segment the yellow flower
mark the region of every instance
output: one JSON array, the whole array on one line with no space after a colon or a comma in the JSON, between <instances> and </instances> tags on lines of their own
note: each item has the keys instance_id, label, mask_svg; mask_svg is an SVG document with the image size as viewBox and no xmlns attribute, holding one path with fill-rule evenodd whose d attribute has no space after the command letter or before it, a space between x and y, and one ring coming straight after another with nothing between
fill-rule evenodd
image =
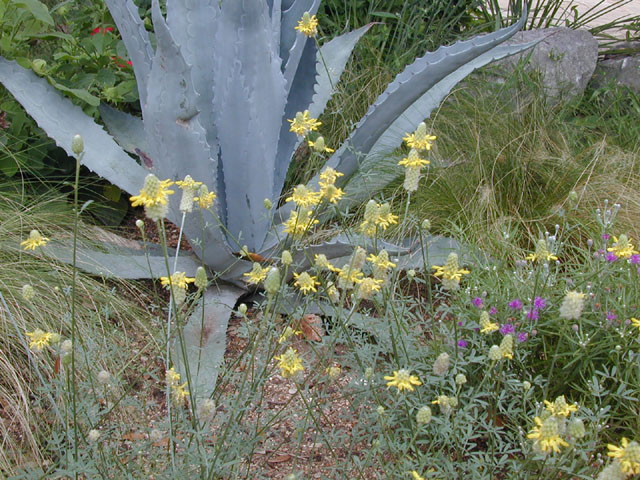
<instances>
[{"instance_id":1,"label":"yellow flower","mask_svg":"<svg viewBox=\"0 0 640 480\"><path fill-rule=\"evenodd\" d=\"M369 299L374 292L379 292L384 280L367 277L361 280L358 285L357 298L362 299Z\"/></svg>"},{"instance_id":2,"label":"yellow flower","mask_svg":"<svg viewBox=\"0 0 640 480\"><path fill-rule=\"evenodd\" d=\"M387 380L387 387L391 387L393 386L397 388L399 393L400 392L405 389L410 391L414 391L414 385L417 386L422 384L418 377L414 375L410 375L410 371L407 369L402 369L393 372L393 375L389 376L384 376L384 380Z\"/></svg>"},{"instance_id":3,"label":"yellow flower","mask_svg":"<svg viewBox=\"0 0 640 480\"><path fill-rule=\"evenodd\" d=\"M266 279L269 269L264 268L258 263L254 261L251 272L245 273L242 275L248 278L245 280L250 284L258 284Z\"/></svg>"},{"instance_id":4,"label":"yellow flower","mask_svg":"<svg viewBox=\"0 0 640 480\"><path fill-rule=\"evenodd\" d=\"M302 331L293 329L293 328L289 326L288 325L280 336L278 340L278 343L282 343L286 341L291 337L295 335L299 335L302 334Z\"/></svg>"},{"instance_id":5,"label":"yellow flower","mask_svg":"<svg viewBox=\"0 0 640 480\"><path fill-rule=\"evenodd\" d=\"M438 277L440 276L446 281L453 282L458 285L461 279L462 275L471 273L465 269L458 268L458 258L457 254L452 252L448 256L446 264L443 266L433 266L434 271L434 276ZM443 284L445 283L443 280Z\"/></svg>"},{"instance_id":6,"label":"yellow flower","mask_svg":"<svg viewBox=\"0 0 640 480\"><path fill-rule=\"evenodd\" d=\"M179 373L178 374L172 366L170 369L166 371L165 376L166 381L168 385L173 387L174 386L178 385L181 377Z\"/></svg>"},{"instance_id":7,"label":"yellow flower","mask_svg":"<svg viewBox=\"0 0 640 480\"><path fill-rule=\"evenodd\" d=\"M286 202L295 202L297 206L304 208L312 207L319 203L321 194L310 189L303 185L299 185L294 188L292 195L290 197L286 198Z\"/></svg>"},{"instance_id":8,"label":"yellow flower","mask_svg":"<svg viewBox=\"0 0 640 480\"><path fill-rule=\"evenodd\" d=\"M55 333L50 332L46 332L38 328L32 332L26 332L26 334L30 339L29 349L36 351L41 351L52 343L52 342L56 337L59 338Z\"/></svg>"},{"instance_id":9,"label":"yellow flower","mask_svg":"<svg viewBox=\"0 0 640 480\"><path fill-rule=\"evenodd\" d=\"M174 182L182 189L190 189L195 190L199 188L202 184L202 182L194 181L193 178L188 175L186 175L184 180Z\"/></svg>"},{"instance_id":10,"label":"yellow flower","mask_svg":"<svg viewBox=\"0 0 640 480\"><path fill-rule=\"evenodd\" d=\"M282 377L286 378L290 378L298 372L303 372L304 370L301 360L296 351L296 350L290 347L280 356L275 358L278 362Z\"/></svg>"},{"instance_id":11,"label":"yellow flower","mask_svg":"<svg viewBox=\"0 0 640 480\"><path fill-rule=\"evenodd\" d=\"M186 387L187 387L188 382L186 382L181 385L176 385L171 387L171 392L172 400L175 405L182 405L185 398L189 396L189 393Z\"/></svg>"},{"instance_id":12,"label":"yellow flower","mask_svg":"<svg viewBox=\"0 0 640 480\"><path fill-rule=\"evenodd\" d=\"M291 123L290 131L301 137L306 136L309 132L314 131L321 125L321 122L318 122L317 119L311 118L309 115L309 111L305 110L304 112L298 112L294 119L286 120Z\"/></svg>"},{"instance_id":13,"label":"yellow flower","mask_svg":"<svg viewBox=\"0 0 640 480\"><path fill-rule=\"evenodd\" d=\"M324 139L321 135L315 142L310 140L307 140L307 144L317 152L322 153L332 153L336 150L330 148L325 145Z\"/></svg>"},{"instance_id":14,"label":"yellow flower","mask_svg":"<svg viewBox=\"0 0 640 480\"><path fill-rule=\"evenodd\" d=\"M568 404L563 394L557 397L553 403L549 401L545 400L544 401L547 410L553 415L567 417L572 413L570 412L575 412L578 410L578 406L574 404Z\"/></svg>"},{"instance_id":15,"label":"yellow flower","mask_svg":"<svg viewBox=\"0 0 640 480\"><path fill-rule=\"evenodd\" d=\"M338 274L338 283L341 288L351 288L353 284L357 284L361 282L364 275L363 272L356 268L351 267L348 263L340 269L335 270Z\"/></svg>"},{"instance_id":16,"label":"yellow flower","mask_svg":"<svg viewBox=\"0 0 640 480\"><path fill-rule=\"evenodd\" d=\"M545 239L539 239L536 244L536 249L534 254L531 254L525 257L526 260L530 260L534 262L539 261L549 262L549 261L558 259L558 257L550 253L548 249L547 243Z\"/></svg>"},{"instance_id":17,"label":"yellow flower","mask_svg":"<svg viewBox=\"0 0 640 480\"><path fill-rule=\"evenodd\" d=\"M417 471L413 470L414 471L409 472L412 476L413 480L425 480L425 478L420 475L419 475Z\"/></svg>"},{"instance_id":18,"label":"yellow flower","mask_svg":"<svg viewBox=\"0 0 640 480\"><path fill-rule=\"evenodd\" d=\"M318 219L313 219L311 210L303 209L298 212L297 210L291 211L289 219L285 223L284 232L296 236L301 236L315 224L319 223Z\"/></svg>"},{"instance_id":19,"label":"yellow flower","mask_svg":"<svg viewBox=\"0 0 640 480\"><path fill-rule=\"evenodd\" d=\"M479 331L484 334L488 334L493 332L499 329L499 325L491 321L488 312L483 311L480 317L480 326L483 328Z\"/></svg>"},{"instance_id":20,"label":"yellow flower","mask_svg":"<svg viewBox=\"0 0 640 480\"><path fill-rule=\"evenodd\" d=\"M427 160L420 157L418 151L414 148L412 148L409 153L409 155L398 162L398 165L403 166L406 168L421 168L431 163Z\"/></svg>"},{"instance_id":21,"label":"yellow flower","mask_svg":"<svg viewBox=\"0 0 640 480\"><path fill-rule=\"evenodd\" d=\"M300 274L294 273L293 275L295 279L294 285L304 294L308 294L310 291L317 292L317 287L321 283L317 281L317 277L309 275L307 272L304 272Z\"/></svg>"},{"instance_id":22,"label":"yellow flower","mask_svg":"<svg viewBox=\"0 0 640 480\"><path fill-rule=\"evenodd\" d=\"M343 176L344 174L335 170L331 167L327 167L321 172L319 176L320 180L319 183L321 186L326 185L333 185L338 178Z\"/></svg>"},{"instance_id":23,"label":"yellow flower","mask_svg":"<svg viewBox=\"0 0 640 480\"><path fill-rule=\"evenodd\" d=\"M194 201L198 203L199 207L202 209L207 209L212 207L213 203L217 196L215 192L208 192L208 188L204 185L200 187L200 188L198 197L194 197Z\"/></svg>"},{"instance_id":24,"label":"yellow flower","mask_svg":"<svg viewBox=\"0 0 640 480\"><path fill-rule=\"evenodd\" d=\"M26 250L35 250L37 247L46 245L50 239L42 236L39 231L34 229L30 231L29 238L21 242L20 245Z\"/></svg>"},{"instance_id":25,"label":"yellow flower","mask_svg":"<svg viewBox=\"0 0 640 480\"><path fill-rule=\"evenodd\" d=\"M396 264L390 261L387 255L385 249L378 255L371 254L367 257L367 261L368 261L375 266L382 269L392 268L396 267Z\"/></svg>"},{"instance_id":26,"label":"yellow flower","mask_svg":"<svg viewBox=\"0 0 640 480\"><path fill-rule=\"evenodd\" d=\"M620 463L622 472L626 474L640 474L640 445L635 441L630 441L626 438L622 438L620 447L610 444L606 445L609 451L607 454L609 457L616 458Z\"/></svg>"},{"instance_id":27,"label":"yellow flower","mask_svg":"<svg viewBox=\"0 0 640 480\"><path fill-rule=\"evenodd\" d=\"M159 205L167 205L167 197L175 192L167 188L175 183L169 179L161 181L153 174L149 174L145 179L144 185L139 195L131 196L130 200L133 207L139 206L152 207Z\"/></svg>"},{"instance_id":28,"label":"yellow flower","mask_svg":"<svg viewBox=\"0 0 640 480\"><path fill-rule=\"evenodd\" d=\"M334 266L327 258L325 254L314 254L314 264L316 268L321 269L327 269L336 272L341 270Z\"/></svg>"},{"instance_id":29,"label":"yellow flower","mask_svg":"<svg viewBox=\"0 0 640 480\"><path fill-rule=\"evenodd\" d=\"M631 318L630 321L633 326L638 328L640 331L640 319L635 318Z\"/></svg>"},{"instance_id":30,"label":"yellow flower","mask_svg":"<svg viewBox=\"0 0 640 480\"><path fill-rule=\"evenodd\" d=\"M317 35L317 31L318 21L315 15L310 15L309 12L305 12L295 28L295 30L299 31L308 37L314 37Z\"/></svg>"},{"instance_id":31,"label":"yellow flower","mask_svg":"<svg viewBox=\"0 0 640 480\"><path fill-rule=\"evenodd\" d=\"M322 198L332 203L336 204L344 195L344 191L341 189L332 185L326 185L321 187L320 194Z\"/></svg>"},{"instance_id":32,"label":"yellow flower","mask_svg":"<svg viewBox=\"0 0 640 480\"><path fill-rule=\"evenodd\" d=\"M536 440L536 445L544 452L549 452L553 451L557 453L560 452L560 446L569 447L568 443L560 437L558 424L556 419L552 415L543 422L538 416L533 419L537 426L533 428L531 432L527 436L527 438L534 439Z\"/></svg>"},{"instance_id":33,"label":"yellow flower","mask_svg":"<svg viewBox=\"0 0 640 480\"><path fill-rule=\"evenodd\" d=\"M171 286L179 288L186 290L188 287L188 283L192 283L195 282L195 278L186 277L186 274L183 272L176 272L170 276L172 277L160 277L161 285L166 287L167 289Z\"/></svg>"},{"instance_id":34,"label":"yellow flower","mask_svg":"<svg viewBox=\"0 0 640 480\"><path fill-rule=\"evenodd\" d=\"M619 238L613 236L614 242L613 246L607 249L609 252L613 252L617 257L625 259L630 258L634 254L640 253L634 249L634 246L628 238L627 235L622 234Z\"/></svg>"},{"instance_id":35,"label":"yellow flower","mask_svg":"<svg viewBox=\"0 0 640 480\"><path fill-rule=\"evenodd\" d=\"M432 146L432 142L436 140L436 136L431 136L426 133L426 125L423 121L418 127L415 132L411 134L407 134L403 139L410 148L414 148L418 150L422 150L429 151Z\"/></svg>"}]
</instances>

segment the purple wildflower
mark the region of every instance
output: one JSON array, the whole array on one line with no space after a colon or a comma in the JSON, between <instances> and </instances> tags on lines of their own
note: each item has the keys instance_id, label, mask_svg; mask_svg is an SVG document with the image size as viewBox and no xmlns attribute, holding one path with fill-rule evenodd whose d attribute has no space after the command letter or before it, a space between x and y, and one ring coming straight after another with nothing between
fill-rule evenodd
<instances>
[{"instance_id":1,"label":"purple wildflower","mask_svg":"<svg viewBox=\"0 0 640 480\"><path fill-rule=\"evenodd\" d=\"M481 297L475 297L472 302L473 305L478 308L483 308L484 305L483 300Z\"/></svg>"},{"instance_id":2,"label":"purple wildflower","mask_svg":"<svg viewBox=\"0 0 640 480\"><path fill-rule=\"evenodd\" d=\"M544 298L537 296L536 295L533 302L534 308L539 309L543 309L547 307L547 302Z\"/></svg>"},{"instance_id":3,"label":"purple wildflower","mask_svg":"<svg viewBox=\"0 0 640 480\"><path fill-rule=\"evenodd\" d=\"M492 306L489 310L488 313L493 316L494 314L495 316L498 312L497 308ZM640 273L640 266L639 268L639 275Z\"/></svg>"},{"instance_id":4,"label":"purple wildflower","mask_svg":"<svg viewBox=\"0 0 640 480\"><path fill-rule=\"evenodd\" d=\"M605 256L606 261L610 262L614 262L619 258L613 252L607 252Z\"/></svg>"},{"instance_id":5,"label":"purple wildflower","mask_svg":"<svg viewBox=\"0 0 640 480\"><path fill-rule=\"evenodd\" d=\"M499 330L503 335L505 335L513 333L515 330L515 329L514 325L510 323L506 323L501 326Z\"/></svg>"},{"instance_id":6,"label":"purple wildflower","mask_svg":"<svg viewBox=\"0 0 640 480\"><path fill-rule=\"evenodd\" d=\"M459 321L457 322L458 326L463 326L463 321Z\"/></svg>"},{"instance_id":7,"label":"purple wildflower","mask_svg":"<svg viewBox=\"0 0 640 480\"><path fill-rule=\"evenodd\" d=\"M508 303L508 305L509 307L515 310L519 310L522 309L523 305L522 301L519 299L515 299Z\"/></svg>"},{"instance_id":8,"label":"purple wildflower","mask_svg":"<svg viewBox=\"0 0 640 480\"><path fill-rule=\"evenodd\" d=\"M539 309L534 307L534 308L527 313L527 318L531 320L538 320L539 318Z\"/></svg>"},{"instance_id":9,"label":"purple wildflower","mask_svg":"<svg viewBox=\"0 0 640 480\"><path fill-rule=\"evenodd\" d=\"M640 254L633 254L630 258L630 263L636 265L640 265Z\"/></svg>"},{"instance_id":10,"label":"purple wildflower","mask_svg":"<svg viewBox=\"0 0 640 480\"><path fill-rule=\"evenodd\" d=\"M462 348L466 348L468 346L468 342L466 340L462 339L459 339L457 343L458 347Z\"/></svg>"},{"instance_id":11,"label":"purple wildflower","mask_svg":"<svg viewBox=\"0 0 640 480\"><path fill-rule=\"evenodd\" d=\"M606 241L609 240L610 236L610 235L605 233L605 234L602 235L602 239Z\"/></svg>"},{"instance_id":12,"label":"purple wildflower","mask_svg":"<svg viewBox=\"0 0 640 480\"><path fill-rule=\"evenodd\" d=\"M518 343L522 343L528 340L529 334L526 332L522 331L517 333L517 341Z\"/></svg>"},{"instance_id":13,"label":"purple wildflower","mask_svg":"<svg viewBox=\"0 0 640 480\"><path fill-rule=\"evenodd\" d=\"M617 319L617 315L613 312L609 311L608 313L607 311L606 320L608 321L612 321L616 319Z\"/></svg>"}]
</instances>

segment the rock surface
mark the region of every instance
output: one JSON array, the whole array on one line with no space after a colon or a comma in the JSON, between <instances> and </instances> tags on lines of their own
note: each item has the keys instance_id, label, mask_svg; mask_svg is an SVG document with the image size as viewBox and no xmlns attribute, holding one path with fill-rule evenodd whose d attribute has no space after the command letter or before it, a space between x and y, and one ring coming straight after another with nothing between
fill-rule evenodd
<instances>
[{"instance_id":1,"label":"rock surface","mask_svg":"<svg viewBox=\"0 0 640 480\"><path fill-rule=\"evenodd\" d=\"M541 40L533 49L521 54L516 55L495 63L500 68L506 69L510 73L521 60L527 60L526 70L539 71L548 99L553 103L580 95L585 89L595 70L598 58L598 42L587 30L574 30L563 27L557 27L519 32L506 43L511 44L525 43L536 40Z\"/></svg>"}]
</instances>

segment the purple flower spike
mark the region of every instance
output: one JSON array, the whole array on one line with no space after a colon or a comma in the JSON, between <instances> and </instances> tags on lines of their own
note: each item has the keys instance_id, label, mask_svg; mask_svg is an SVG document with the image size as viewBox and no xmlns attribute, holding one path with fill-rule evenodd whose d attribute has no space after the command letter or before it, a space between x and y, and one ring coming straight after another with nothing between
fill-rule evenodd
<instances>
[{"instance_id":1,"label":"purple flower spike","mask_svg":"<svg viewBox=\"0 0 640 480\"><path fill-rule=\"evenodd\" d=\"M617 315L613 312L609 311L608 313L607 311L606 320L608 321L612 321L616 319L617 319Z\"/></svg>"},{"instance_id":2,"label":"purple flower spike","mask_svg":"<svg viewBox=\"0 0 640 480\"><path fill-rule=\"evenodd\" d=\"M515 310L521 310L523 306L523 304L521 300L519 299L515 299L508 303L508 305L509 307Z\"/></svg>"},{"instance_id":3,"label":"purple flower spike","mask_svg":"<svg viewBox=\"0 0 640 480\"><path fill-rule=\"evenodd\" d=\"M631 264L638 265L640 265L640 254L633 254L630 258L630 260Z\"/></svg>"},{"instance_id":4,"label":"purple flower spike","mask_svg":"<svg viewBox=\"0 0 640 480\"><path fill-rule=\"evenodd\" d=\"M517 342L520 343L526 342L528 340L529 334L526 332L522 331L517 333Z\"/></svg>"},{"instance_id":5,"label":"purple flower spike","mask_svg":"<svg viewBox=\"0 0 640 480\"><path fill-rule=\"evenodd\" d=\"M513 324L508 323L502 325L499 330L503 335L505 335L513 333L515 330L515 328Z\"/></svg>"},{"instance_id":6,"label":"purple flower spike","mask_svg":"<svg viewBox=\"0 0 640 480\"><path fill-rule=\"evenodd\" d=\"M489 310L488 313L493 316L497 314L498 312L497 308L492 306ZM639 272L640 275L640 266L638 270Z\"/></svg>"},{"instance_id":7,"label":"purple flower spike","mask_svg":"<svg viewBox=\"0 0 640 480\"><path fill-rule=\"evenodd\" d=\"M605 233L605 234L602 235L602 239L606 241L609 240L610 236L610 235Z\"/></svg>"},{"instance_id":8,"label":"purple flower spike","mask_svg":"<svg viewBox=\"0 0 640 480\"><path fill-rule=\"evenodd\" d=\"M481 297L475 297L472 302L473 305L478 308L483 308L484 305L483 300Z\"/></svg>"},{"instance_id":9,"label":"purple flower spike","mask_svg":"<svg viewBox=\"0 0 640 480\"><path fill-rule=\"evenodd\" d=\"M533 303L534 308L539 309L543 309L547 307L547 302L544 298L537 296L536 296Z\"/></svg>"},{"instance_id":10,"label":"purple flower spike","mask_svg":"<svg viewBox=\"0 0 640 480\"><path fill-rule=\"evenodd\" d=\"M466 348L468 346L468 342L466 340L462 339L459 339L457 343L458 347L462 348Z\"/></svg>"}]
</instances>

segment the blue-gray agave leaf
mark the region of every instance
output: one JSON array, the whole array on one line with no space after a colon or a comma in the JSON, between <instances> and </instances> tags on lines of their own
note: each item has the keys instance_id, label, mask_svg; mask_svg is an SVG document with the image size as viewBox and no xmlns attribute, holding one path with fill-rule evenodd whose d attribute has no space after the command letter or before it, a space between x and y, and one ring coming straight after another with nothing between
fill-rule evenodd
<instances>
[{"instance_id":1,"label":"blue-gray agave leaf","mask_svg":"<svg viewBox=\"0 0 640 480\"><path fill-rule=\"evenodd\" d=\"M37 76L31 71L23 68L15 62L0 57L0 80L43 130L61 147L72 156L71 142L74 135L79 133L83 138L86 152L83 159L83 164L93 171L129 193L137 193L143 183L147 172L122 150L109 135L77 106L67 99L44 79Z\"/></svg>"},{"instance_id":2,"label":"blue-gray agave leaf","mask_svg":"<svg viewBox=\"0 0 640 480\"><path fill-rule=\"evenodd\" d=\"M273 198L273 191L276 151L286 103L285 83L271 29L271 21L266 3L259 0L246 0L241 2L223 2L217 17L215 40L217 61L213 73L216 94L213 99L215 120L218 130L226 196L227 226L233 237L238 239L239 245L245 244L254 251L261 246L269 225L269 219L263 208L264 198Z\"/></svg>"},{"instance_id":3,"label":"blue-gray agave leaf","mask_svg":"<svg viewBox=\"0 0 640 480\"><path fill-rule=\"evenodd\" d=\"M142 119L116 109L104 103L99 106L100 115L108 132L123 149L130 153L138 154L138 150L146 153L150 151Z\"/></svg>"}]
</instances>

